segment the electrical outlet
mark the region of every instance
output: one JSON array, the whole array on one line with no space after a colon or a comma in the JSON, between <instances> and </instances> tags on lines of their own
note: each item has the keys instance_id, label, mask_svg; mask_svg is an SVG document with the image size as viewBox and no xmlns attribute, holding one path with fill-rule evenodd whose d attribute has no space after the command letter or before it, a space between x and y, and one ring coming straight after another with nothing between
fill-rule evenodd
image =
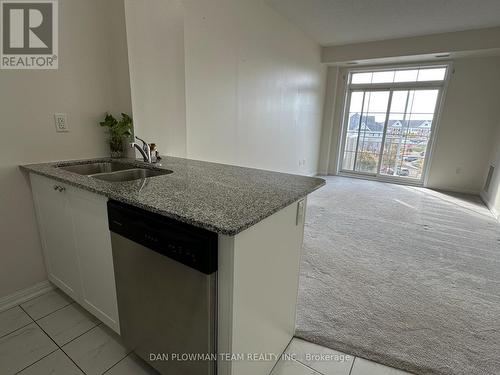
<instances>
[{"instance_id":1,"label":"electrical outlet","mask_svg":"<svg viewBox=\"0 0 500 375\"><path fill-rule=\"evenodd\" d=\"M63 113L55 113L54 116L56 131L57 132L68 132L69 130L67 119L67 114Z\"/></svg>"}]
</instances>

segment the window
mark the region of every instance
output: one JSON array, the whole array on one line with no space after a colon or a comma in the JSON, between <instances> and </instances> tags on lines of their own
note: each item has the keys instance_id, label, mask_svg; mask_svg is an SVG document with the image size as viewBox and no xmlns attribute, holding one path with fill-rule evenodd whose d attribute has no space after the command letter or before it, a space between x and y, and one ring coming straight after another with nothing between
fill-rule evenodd
<instances>
[{"instance_id":1,"label":"window","mask_svg":"<svg viewBox=\"0 0 500 375\"><path fill-rule=\"evenodd\" d=\"M419 82L442 81L445 79L447 68L441 66L439 67L424 67L416 69L414 68L409 69L389 70L366 72L352 73L350 77L350 84L367 84L388 83Z\"/></svg>"},{"instance_id":2,"label":"window","mask_svg":"<svg viewBox=\"0 0 500 375\"><path fill-rule=\"evenodd\" d=\"M439 99L447 74L448 66L423 66L419 67L365 71L354 71L350 73L348 90L346 100L346 110L343 131L342 148L340 152L340 168L342 172L372 175L378 177L420 181L424 176L429 144L432 136Z\"/></svg>"}]
</instances>

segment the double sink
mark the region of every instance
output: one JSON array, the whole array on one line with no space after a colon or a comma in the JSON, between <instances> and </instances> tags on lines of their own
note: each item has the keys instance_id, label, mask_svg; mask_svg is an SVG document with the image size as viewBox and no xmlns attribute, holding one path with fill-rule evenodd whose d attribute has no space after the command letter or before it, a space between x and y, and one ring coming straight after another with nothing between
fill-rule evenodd
<instances>
[{"instance_id":1,"label":"double sink","mask_svg":"<svg viewBox=\"0 0 500 375\"><path fill-rule=\"evenodd\" d=\"M96 162L98 163L81 164L67 165L58 167L58 168L71 172L109 182L123 182L164 175L172 173L173 172L169 170L153 169L145 168L132 164L117 162Z\"/></svg>"}]
</instances>

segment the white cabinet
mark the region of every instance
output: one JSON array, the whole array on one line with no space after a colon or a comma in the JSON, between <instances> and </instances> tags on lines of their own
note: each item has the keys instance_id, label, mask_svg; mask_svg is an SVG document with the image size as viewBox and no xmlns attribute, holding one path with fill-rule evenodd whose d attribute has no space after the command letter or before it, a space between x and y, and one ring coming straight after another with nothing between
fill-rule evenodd
<instances>
[{"instance_id":1,"label":"white cabinet","mask_svg":"<svg viewBox=\"0 0 500 375\"><path fill-rule=\"evenodd\" d=\"M67 195L65 190L67 186L56 181L35 175L31 175L31 181L37 217L46 266L49 278L53 283L75 300L79 300L80 296L81 283L79 275L79 270L74 240L74 236L71 212Z\"/></svg>"},{"instance_id":2,"label":"white cabinet","mask_svg":"<svg viewBox=\"0 0 500 375\"><path fill-rule=\"evenodd\" d=\"M119 332L119 327L117 301L110 234L108 227L107 210L107 198L81 189L71 187L68 192L74 227L76 252L77 254L82 287L81 292L81 303L84 307L117 332Z\"/></svg>"},{"instance_id":3,"label":"white cabinet","mask_svg":"<svg viewBox=\"0 0 500 375\"><path fill-rule=\"evenodd\" d=\"M119 333L119 323L111 244L110 234L107 219L107 198L38 175L30 174L31 182L37 217L47 270L50 280L112 329Z\"/></svg>"}]
</instances>

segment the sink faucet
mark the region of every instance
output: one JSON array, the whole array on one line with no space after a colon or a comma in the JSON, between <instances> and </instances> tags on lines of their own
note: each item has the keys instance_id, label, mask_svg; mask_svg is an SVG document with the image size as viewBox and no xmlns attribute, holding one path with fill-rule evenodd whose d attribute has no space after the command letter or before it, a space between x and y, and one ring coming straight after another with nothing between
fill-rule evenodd
<instances>
[{"instance_id":1,"label":"sink faucet","mask_svg":"<svg viewBox=\"0 0 500 375\"><path fill-rule=\"evenodd\" d=\"M141 154L144 160L144 162L151 163L151 152L150 147L148 143L142 139L136 136L134 137L141 142L142 142L142 147L137 144L136 142L132 142L129 146L137 148L138 150Z\"/></svg>"}]
</instances>

